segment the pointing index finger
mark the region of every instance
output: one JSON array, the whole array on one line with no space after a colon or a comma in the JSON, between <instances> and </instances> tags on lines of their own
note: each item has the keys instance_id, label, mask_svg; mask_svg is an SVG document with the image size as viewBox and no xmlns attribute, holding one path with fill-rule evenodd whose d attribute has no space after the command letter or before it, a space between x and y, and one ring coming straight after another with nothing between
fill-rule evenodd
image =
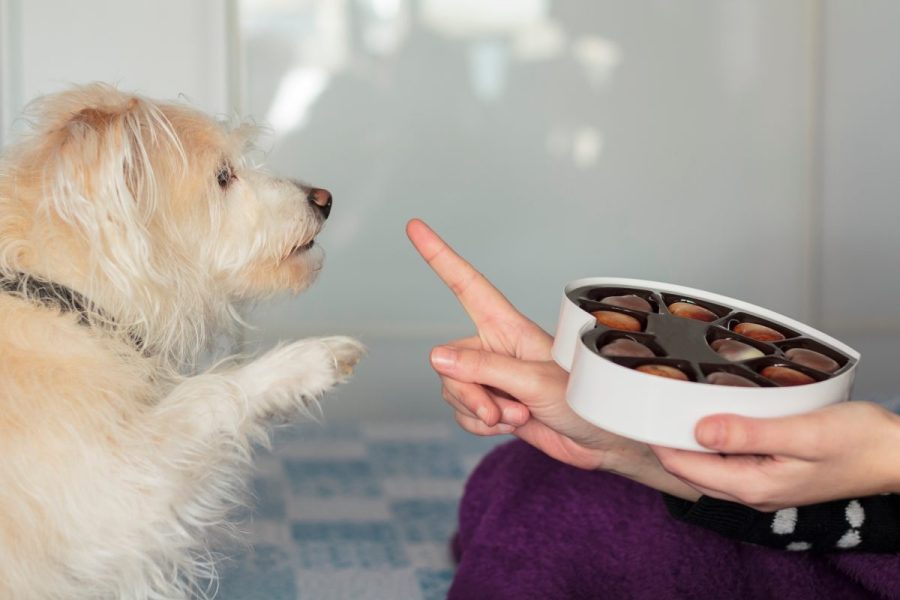
<instances>
[{"instance_id":1,"label":"pointing index finger","mask_svg":"<svg viewBox=\"0 0 900 600\"><path fill-rule=\"evenodd\" d=\"M495 317L500 313L518 313L501 292L494 287L484 276L458 254L427 225L422 220L414 219L407 224L406 233L416 249L438 276L452 291L477 326L490 317Z\"/></svg>"}]
</instances>

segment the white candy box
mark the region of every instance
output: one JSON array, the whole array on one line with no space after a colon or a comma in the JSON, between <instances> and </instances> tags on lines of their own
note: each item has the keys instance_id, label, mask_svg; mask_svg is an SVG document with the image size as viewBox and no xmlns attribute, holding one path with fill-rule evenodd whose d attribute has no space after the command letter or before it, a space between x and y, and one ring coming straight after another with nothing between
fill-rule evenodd
<instances>
[{"instance_id":1,"label":"white candy box","mask_svg":"<svg viewBox=\"0 0 900 600\"><path fill-rule=\"evenodd\" d=\"M586 278L571 282L565 288L552 354L555 361L570 374L566 400L582 418L608 431L643 442L690 450L706 450L695 441L694 431L697 421L708 414L731 413L755 417L778 417L806 412L849 398L860 354L845 344L813 328L764 308L709 292L671 284L623 278ZM669 376L660 376L636 370L640 368Z\"/></svg>"}]
</instances>

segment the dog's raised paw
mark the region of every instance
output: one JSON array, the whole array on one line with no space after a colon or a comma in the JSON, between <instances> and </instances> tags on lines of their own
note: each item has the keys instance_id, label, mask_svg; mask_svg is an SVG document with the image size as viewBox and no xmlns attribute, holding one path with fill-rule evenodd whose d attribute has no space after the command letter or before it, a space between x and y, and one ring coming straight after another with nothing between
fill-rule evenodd
<instances>
[{"instance_id":1,"label":"dog's raised paw","mask_svg":"<svg viewBox=\"0 0 900 600\"><path fill-rule=\"evenodd\" d=\"M346 381L365 352L363 345L352 338L340 336L299 340L277 348L242 366L237 373L239 384L250 397L266 397L276 405L291 406L298 398L303 402L318 398L336 384ZM279 412L274 407L267 412Z\"/></svg>"},{"instance_id":2,"label":"dog's raised paw","mask_svg":"<svg viewBox=\"0 0 900 600\"><path fill-rule=\"evenodd\" d=\"M366 348L358 341L352 338L341 336L333 336L319 339L325 345L334 357L336 374L339 379L343 381L353 373L355 367L361 359L366 354Z\"/></svg>"}]
</instances>

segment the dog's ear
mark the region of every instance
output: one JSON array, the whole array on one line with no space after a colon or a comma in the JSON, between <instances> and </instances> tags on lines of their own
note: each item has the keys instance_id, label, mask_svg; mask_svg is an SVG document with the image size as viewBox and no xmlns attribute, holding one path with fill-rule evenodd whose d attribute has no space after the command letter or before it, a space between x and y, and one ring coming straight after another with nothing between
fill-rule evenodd
<instances>
[{"instance_id":1,"label":"dog's ear","mask_svg":"<svg viewBox=\"0 0 900 600\"><path fill-rule=\"evenodd\" d=\"M136 203L141 201L140 195L146 175L152 168L144 134L147 129L146 119L136 111L136 102L133 98L127 104L115 107L87 107L74 112L63 127L60 148L60 156L67 181L81 185L81 189L69 189L89 201L113 201Z\"/></svg>"},{"instance_id":2,"label":"dog's ear","mask_svg":"<svg viewBox=\"0 0 900 600\"><path fill-rule=\"evenodd\" d=\"M70 125L79 124L97 130L109 126L116 115L111 111L98 108L84 108L73 115L70 120Z\"/></svg>"},{"instance_id":3,"label":"dog's ear","mask_svg":"<svg viewBox=\"0 0 900 600\"><path fill-rule=\"evenodd\" d=\"M93 102L88 105L65 106L68 110L58 112L46 136L47 141L44 180L52 207L64 219L88 229L92 238L107 224L113 224L120 229L130 230L143 228L157 205L154 170L166 168L165 162L180 154L180 144L163 112L153 103L138 97L129 97L117 92L113 97L92 98Z\"/></svg>"},{"instance_id":4,"label":"dog's ear","mask_svg":"<svg viewBox=\"0 0 900 600\"><path fill-rule=\"evenodd\" d=\"M162 106L136 96L125 95L107 86L96 86L63 93L49 98L37 106L32 164L41 189L40 202L45 202L43 214L62 221L79 244L86 245L91 263L107 272L109 282L120 287L119 296L130 299L141 291L129 288L134 282L160 277L153 257L154 245L150 239L158 204L158 195L171 187L163 178L183 169L184 153Z\"/></svg>"}]
</instances>

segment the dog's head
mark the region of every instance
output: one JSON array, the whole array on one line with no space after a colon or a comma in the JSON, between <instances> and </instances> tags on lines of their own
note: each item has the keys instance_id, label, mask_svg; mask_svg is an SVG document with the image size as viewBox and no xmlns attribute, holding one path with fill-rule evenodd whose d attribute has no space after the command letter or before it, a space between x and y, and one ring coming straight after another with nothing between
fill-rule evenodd
<instances>
[{"instance_id":1,"label":"dog's head","mask_svg":"<svg viewBox=\"0 0 900 600\"><path fill-rule=\"evenodd\" d=\"M300 291L313 281L323 258L313 243L331 210L331 193L269 174L245 159L253 127L228 128L184 104L156 102L97 83L41 98L32 105L32 134L5 155L0 175L0 270L32 272L75 288L118 319L147 330L141 333L152 338L152 328L175 327L172 323L202 312L193 328L206 329L212 313L230 312L233 301L256 298L282 290ZM206 332L194 331L191 335L199 338Z\"/></svg>"}]
</instances>

